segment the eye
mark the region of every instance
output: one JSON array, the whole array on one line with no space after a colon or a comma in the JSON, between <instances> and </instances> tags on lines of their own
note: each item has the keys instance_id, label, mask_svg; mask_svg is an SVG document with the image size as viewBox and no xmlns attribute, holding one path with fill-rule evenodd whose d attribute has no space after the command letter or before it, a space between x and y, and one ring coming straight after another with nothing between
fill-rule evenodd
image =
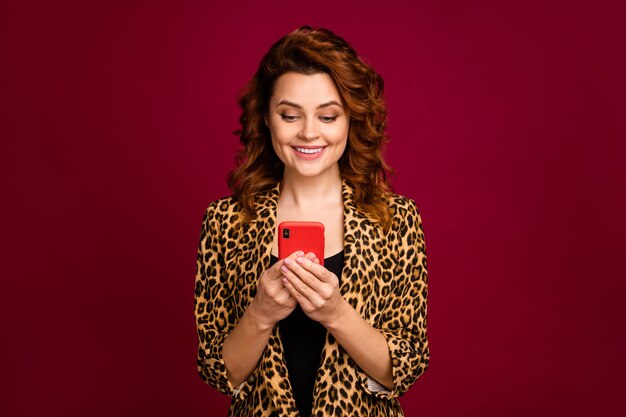
<instances>
[{"instance_id":1,"label":"eye","mask_svg":"<svg viewBox=\"0 0 626 417\"><path fill-rule=\"evenodd\" d=\"M321 116L320 118L323 122L328 123L334 122L337 118L339 116Z\"/></svg>"},{"instance_id":2,"label":"eye","mask_svg":"<svg viewBox=\"0 0 626 417\"><path fill-rule=\"evenodd\" d=\"M292 115L282 114L280 115L282 119L288 122L293 122L297 120L298 116Z\"/></svg>"}]
</instances>

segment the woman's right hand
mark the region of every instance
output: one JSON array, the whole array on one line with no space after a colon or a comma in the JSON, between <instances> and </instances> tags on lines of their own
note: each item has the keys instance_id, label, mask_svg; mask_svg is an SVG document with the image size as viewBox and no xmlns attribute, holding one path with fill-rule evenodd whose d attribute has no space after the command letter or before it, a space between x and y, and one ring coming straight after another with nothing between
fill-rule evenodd
<instances>
[{"instance_id":1,"label":"woman's right hand","mask_svg":"<svg viewBox=\"0 0 626 417\"><path fill-rule=\"evenodd\" d=\"M267 330L272 328L278 322L286 317L293 311L297 304L296 300L282 282L283 275L279 268L283 265L283 260L280 260L263 272L257 284L257 290L255 298L251 302L250 307L254 313L254 317L260 327ZM293 261L298 257L306 255L301 251L297 251L287 257ZM316 259L314 253L309 253L305 256L312 260Z\"/></svg>"}]
</instances>

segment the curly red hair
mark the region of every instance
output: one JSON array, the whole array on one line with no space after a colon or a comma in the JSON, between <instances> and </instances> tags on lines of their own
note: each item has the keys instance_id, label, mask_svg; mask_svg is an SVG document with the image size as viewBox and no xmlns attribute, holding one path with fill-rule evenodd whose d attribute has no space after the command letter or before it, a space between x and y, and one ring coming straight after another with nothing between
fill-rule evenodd
<instances>
[{"instance_id":1,"label":"curly red hair","mask_svg":"<svg viewBox=\"0 0 626 417\"><path fill-rule=\"evenodd\" d=\"M384 80L371 66L364 62L346 41L327 29L302 26L277 41L261 60L258 70L241 91L239 101L242 111L240 118L241 128L233 133L239 135L243 149L237 154L237 167L228 173L228 184L243 207L244 221L256 217L254 202L255 196L275 186L276 182L282 180L284 165L272 148L270 132L263 119L268 114L270 100L276 80L282 75L288 72L307 74L326 73L332 78L350 115L350 125L346 149L338 162L342 178L346 179L354 189L354 199L357 207L380 223L386 232L390 224L391 214L383 196L386 191L392 190L387 177L393 175L393 170L383 159L383 149L388 140L385 131L387 123L386 105L383 96Z\"/></svg>"}]
</instances>

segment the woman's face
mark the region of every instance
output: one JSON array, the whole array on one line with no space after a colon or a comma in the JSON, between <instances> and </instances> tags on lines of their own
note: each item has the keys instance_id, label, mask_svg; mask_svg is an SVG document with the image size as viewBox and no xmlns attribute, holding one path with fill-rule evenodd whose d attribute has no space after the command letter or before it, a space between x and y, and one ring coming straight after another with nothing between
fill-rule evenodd
<instances>
[{"instance_id":1,"label":"woman's face","mask_svg":"<svg viewBox=\"0 0 626 417\"><path fill-rule=\"evenodd\" d=\"M280 159L285 165L285 175L297 175L313 177L337 168L337 163L346 148L349 126L349 116L343 107L341 98L333 81L328 74L320 73L311 75L289 72L279 77L275 82L274 93L270 100L268 117L267 121L271 134L273 148Z\"/></svg>"}]
</instances>

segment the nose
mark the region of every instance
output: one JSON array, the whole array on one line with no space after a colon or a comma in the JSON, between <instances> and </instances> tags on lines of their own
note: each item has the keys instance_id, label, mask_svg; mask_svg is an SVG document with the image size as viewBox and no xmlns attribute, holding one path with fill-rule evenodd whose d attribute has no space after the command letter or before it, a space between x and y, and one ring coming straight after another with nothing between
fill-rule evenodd
<instances>
[{"instance_id":1,"label":"nose","mask_svg":"<svg viewBox=\"0 0 626 417\"><path fill-rule=\"evenodd\" d=\"M302 126L302 130L300 131L300 135L303 139L310 140L317 138L318 136L317 126L315 118L306 118Z\"/></svg>"}]
</instances>

